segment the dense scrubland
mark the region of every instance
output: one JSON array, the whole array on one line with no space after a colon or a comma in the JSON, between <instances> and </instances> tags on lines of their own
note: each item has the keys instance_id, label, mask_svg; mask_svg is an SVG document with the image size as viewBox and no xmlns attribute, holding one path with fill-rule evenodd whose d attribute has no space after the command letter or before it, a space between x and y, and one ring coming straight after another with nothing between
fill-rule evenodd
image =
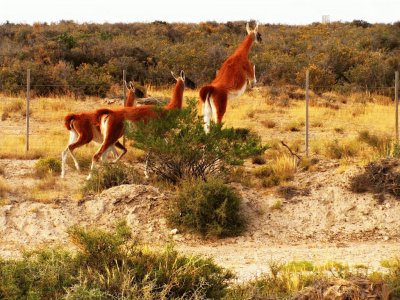
<instances>
[{"instance_id":1,"label":"dense scrubland","mask_svg":"<svg viewBox=\"0 0 400 300\"><path fill-rule=\"evenodd\" d=\"M38 95L71 94L104 96L115 92L115 84L120 82L123 68L127 70L128 79L154 85L166 84L172 82L168 71L173 70L184 69L188 76L199 85L211 80L222 63L234 50L245 35L245 22L229 22L225 23L207 22L195 24L155 22L151 23L111 24L78 24L71 21L62 21L58 23L39 23L32 25L5 23L0 26L0 82L2 91L12 94L18 94L24 90L26 69L31 68L34 93ZM399 68L400 58L400 23L388 24L372 24L359 20L347 23L313 24L305 26L297 26L261 24L259 30L262 36L263 43L252 48L250 60L256 65L257 76L261 84L278 86L284 84L304 85L305 68L311 68L311 87L317 90L329 90L333 88L344 90L355 88L392 93L393 79L394 71Z\"/></svg>"}]
</instances>

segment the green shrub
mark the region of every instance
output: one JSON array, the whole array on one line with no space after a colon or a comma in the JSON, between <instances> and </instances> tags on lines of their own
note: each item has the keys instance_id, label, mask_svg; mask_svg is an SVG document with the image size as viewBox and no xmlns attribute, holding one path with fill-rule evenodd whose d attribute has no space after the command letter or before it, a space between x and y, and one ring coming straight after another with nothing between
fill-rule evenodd
<instances>
[{"instance_id":1,"label":"green shrub","mask_svg":"<svg viewBox=\"0 0 400 300\"><path fill-rule=\"evenodd\" d=\"M123 256L121 250L121 246L131 239L131 233L125 222L121 222L117 224L115 232L110 233L97 229L86 230L80 227L71 227L68 232L73 242L79 247L81 251L78 255L82 263L95 269L99 269L110 266L107 264L111 261L112 265L114 261Z\"/></svg>"},{"instance_id":2,"label":"green shrub","mask_svg":"<svg viewBox=\"0 0 400 300\"><path fill-rule=\"evenodd\" d=\"M145 124L139 122L134 130L130 125L127 136L134 140L136 147L148 153L148 169L159 177L175 184L183 178L200 178L205 179L209 176L215 176L226 169L231 165L243 164L243 159L261 154L268 148L261 143L261 138L247 129L241 128L232 128L222 129L221 125L213 125L209 134L204 133L203 122L196 109L196 99L190 99L187 108L165 112L160 110L160 118L151 120Z\"/></svg>"},{"instance_id":3,"label":"green shrub","mask_svg":"<svg viewBox=\"0 0 400 300\"><path fill-rule=\"evenodd\" d=\"M41 178L45 177L48 174L56 175L61 173L61 161L58 159L52 157L48 157L46 158L41 158L36 162L35 167L35 175Z\"/></svg>"},{"instance_id":4,"label":"green shrub","mask_svg":"<svg viewBox=\"0 0 400 300\"><path fill-rule=\"evenodd\" d=\"M196 181L187 181L183 183L177 196L171 202L168 218L170 222L177 226L190 229L200 233L205 236L215 236L220 237L236 235L240 233L244 228L245 222L240 210L241 196L232 188L226 185L220 180L211 179L206 182L200 180Z\"/></svg>"},{"instance_id":5,"label":"green shrub","mask_svg":"<svg viewBox=\"0 0 400 300\"><path fill-rule=\"evenodd\" d=\"M59 249L49 250L36 251L25 254L21 260L0 261L0 299L55 299L64 292L63 289L73 283L77 274L75 262L70 254Z\"/></svg>"},{"instance_id":6,"label":"green shrub","mask_svg":"<svg viewBox=\"0 0 400 300\"><path fill-rule=\"evenodd\" d=\"M98 288L92 288L88 287L85 283L79 283L75 285L74 285L66 290L65 300L100 300L107 299L109 298L107 294L108 293L103 292Z\"/></svg>"},{"instance_id":7,"label":"green shrub","mask_svg":"<svg viewBox=\"0 0 400 300\"><path fill-rule=\"evenodd\" d=\"M98 229L91 229L85 230L78 227L72 228L69 233L77 248L77 254L73 255L60 249L36 251L25 255L21 260L0 260L0 299L221 299L226 293L228 282L232 277L231 273L216 265L210 258L182 255L169 246L157 252L146 249L132 242L130 235L131 230L124 222L120 222L114 232L105 232Z\"/></svg>"},{"instance_id":8,"label":"green shrub","mask_svg":"<svg viewBox=\"0 0 400 300\"><path fill-rule=\"evenodd\" d=\"M116 186L124 184L137 184L142 182L142 177L137 170L132 167L126 166L121 163L103 163L100 167L94 170L91 178L85 182L84 191L87 192L93 192L98 193L106 189Z\"/></svg>"}]
</instances>

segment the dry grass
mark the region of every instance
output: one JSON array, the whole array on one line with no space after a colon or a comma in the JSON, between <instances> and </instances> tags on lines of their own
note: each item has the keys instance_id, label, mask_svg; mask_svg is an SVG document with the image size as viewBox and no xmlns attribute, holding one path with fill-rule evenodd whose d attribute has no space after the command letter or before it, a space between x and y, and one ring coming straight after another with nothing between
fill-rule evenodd
<instances>
[{"instance_id":1,"label":"dry grass","mask_svg":"<svg viewBox=\"0 0 400 300\"><path fill-rule=\"evenodd\" d=\"M52 203L61 195L60 192L53 190L46 190L34 189L30 191L30 200L36 202L47 204Z\"/></svg>"},{"instance_id":2,"label":"dry grass","mask_svg":"<svg viewBox=\"0 0 400 300\"><path fill-rule=\"evenodd\" d=\"M11 192L11 187L4 178L0 177L0 199L6 197L7 194Z\"/></svg>"},{"instance_id":3,"label":"dry grass","mask_svg":"<svg viewBox=\"0 0 400 300\"><path fill-rule=\"evenodd\" d=\"M369 161L374 157L383 156L384 152L357 140L359 132L368 130L378 136L387 136L392 139L394 135L394 108L390 99L384 96L359 93L346 96L333 92L328 92L319 96L311 92L312 101L339 104L339 109L334 109L323 105L311 106L309 110L310 120L310 144L311 154L326 155L333 158L342 157L341 155L334 155L325 149L337 140L340 147L348 147L352 148L352 144L360 149L354 152L345 152L344 157ZM58 157L67 144L68 138L68 132L63 126L63 118L67 113L77 111L86 111L106 106L101 99L89 98L84 101L64 97L56 98L43 98L33 99L31 103L32 112L31 121L30 152L25 153L25 121L22 115L24 100L20 98L7 98L3 97L0 106L0 115L7 112L9 116L1 124L4 138L0 153L0 157L7 158L34 158L46 156L54 156ZM241 127L247 127L258 133L266 143L270 144L271 140L284 140L290 145L296 141L300 141L298 152L304 152L304 132L305 110L302 90L290 90L271 88L266 87L248 91L238 99L229 101L224 120L226 126ZM148 90L149 96L160 97L170 97L172 87L158 88L150 86ZM99 146L94 144L77 150L78 155L90 158ZM132 146L124 160L135 160L143 154L133 152ZM186 90L184 96L191 98L198 98L198 90ZM285 150L279 148L267 150L275 157L281 156ZM289 99L290 105L281 105L277 102L281 98ZM118 102L111 106L119 106ZM199 112L201 107L199 102Z\"/></svg>"},{"instance_id":4,"label":"dry grass","mask_svg":"<svg viewBox=\"0 0 400 300\"><path fill-rule=\"evenodd\" d=\"M274 121L270 120L263 120L262 119L261 124L267 128L275 128L277 125L278 124Z\"/></svg>"},{"instance_id":5,"label":"dry grass","mask_svg":"<svg viewBox=\"0 0 400 300\"><path fill-rule=\"evenodd\" d=\"M44 177L39 179L35 179L34 184L31 188L28 188L24 191L22 191L23 194L28 195L30 200L32 201L49 204L50 203L54 203L57 199L66 197L66 195L71 196L71 199L77 201L82 198L82 194L80 185L76 186L70 183L63 180L58 176L49 174Z\"/></svg>"},{"instance_id":6,"label":"dry grass","mask_svg":"<svg viewBox=\"0 0 400 300\"><path fill-rule=\"evenodd\" d=\"M48 175L44 177L36 184L35 188L39 190L51 190L56 189L58 188L57 183L57 178L52 175Z\"/></svg>"},{"instance_id":7,"label":"dry grass","mask_svg":"<svg viewBox=\"0 0 400 300\"><path fill-rule=\"evenodd\" d=\"M275 174L279 177L281 181L285 181L292 180L296 171L296 160L291 156L287 155L283 155L279 157L271 164L271 167Z\"/></svg>"},{"instance_id":8,"label":"dry grass","mask_svg":"<svg viewBox=\"0 0 400 300\"><path fill-rule=\"evenodd\" d=\"M275 186L288 181L292 180L295 174L297 169L296 164L296 160L291 156L285 154L279 156L268 162L267 162L266 166L259 167L255 169L253 173L255 177L259 178L261 182L261 186L266 187L266 188Z\"/></svg>"}]
</instances>

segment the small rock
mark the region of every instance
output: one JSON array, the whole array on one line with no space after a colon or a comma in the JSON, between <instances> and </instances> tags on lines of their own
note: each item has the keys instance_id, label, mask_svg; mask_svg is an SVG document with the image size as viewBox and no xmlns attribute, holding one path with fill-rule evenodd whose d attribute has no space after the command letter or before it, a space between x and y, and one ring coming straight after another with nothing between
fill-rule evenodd
<instances>
[{"instance_id":1,"label":"small rock","mask_svg":"<svg viewBox=\"0 0 400 300\"><path fill-rule=\"evenodd\" d=\"M170 235L176 235L178 233L178 229L175 228L170 231Z\"/></svg>"},{"instance_id":2,"label":"small rock","mask_svg":"<svg viewBox=\"0 0 400 300\"><path fill-rule=\"evenodd\" d=\"M384 236L383 239L384 241L388 241L390 239L389 236Z\"/></svg>"}]
</instances>

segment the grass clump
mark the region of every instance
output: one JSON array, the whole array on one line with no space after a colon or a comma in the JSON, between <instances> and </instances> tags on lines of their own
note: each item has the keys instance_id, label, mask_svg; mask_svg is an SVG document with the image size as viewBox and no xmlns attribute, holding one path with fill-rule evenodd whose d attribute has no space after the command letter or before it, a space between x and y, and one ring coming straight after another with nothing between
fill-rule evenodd
<instances>
[{"instance_id":1,"label":"grass clump","mask_svg":"<svg viewBox=\"0 0 400 300\"><path fill-rule=\"evenodd\" d=\"M364 130L360 132L359 133L358 140L367 144L376 150L380 155L387 156L391 154L392 142L390 137L386 135L382 136L380 136L376 134L371 134L368 130Z\"/></svg>"},{"instance_id":2,"label":"grass clump","mask_svg":"<svg viewBox=\"0 0 400 300\"><path fill-rule=\"evenodd\" d=\"M47 157L45 158L40 158L36 163L34 169L35 169L34 173L36 177L43 178L49 174L53 175L60 174L61 172L61 161L58 159L51 157Z\"/></svg>"},{"instance_id":3,"label":"grass clump","mask_svg":"<svg viewBox=\"0 0 400 300\"><path fill-rule=\"evenodd\" d=\"M400 257L395 257L395 258L382 261L381 263L382 267L386 268L387 270L388 271L382 274L378 274L381 275L376 279L382 281L386 283L390 288L391 291L390 296L393 297L389 299L400 299Z\"/></svg>"},{"instance_id":4,"label":"grass clump","mask_svg":"<svg viewBox=\"0 0 400 300\"><path fill-rule=\"evenodd\" d=\"M254 171L254 175L261 180L261 185L266 188L275 186L279 185L281 181L280 179L275 173L271 166L265 166L263 167L258 168Z\"/></svg>"},{"instance_id":5,"label":"grass clump","mask_svg":"<svg viewBox=\"0 0 400 300\"><path fill-rule=\"evenodd\" d=\"M265 127L271 129L271 128L275 128L277 125L277 123L275 121L271 120L262 120L260 123Z\"/></svg>"},{"instance_id":6,"label":"grass clump","mask_svg":"<svg viewBox=\"0 0 400 300\"><path fill-rule=\"evenodd\" d=\"M9 115L11 113L15 113L24 111L23 110L25 105L22 99L17 99L11 102L6 105L5 106L3 110L3 114L5 114Z\"/></svg>"},{"instance_id":7,"label":"grass clump","mask_svg":"<svg viewBox=\"0 0 400 300\"><path fill-rule=\"evenodd\" d=\"M269 267L270 271L253 280L235 285L230 289L225 299L233 300L256 299L291 299L295 300L308 299L397 299L399 284L399 273L395 273L398 269L391 267L389 273L376 273L368 274L368 271L363 268L361 273L358 267L351 268L338 262L330 262L324 265L318 266L308 261L295 261L284 264L277 262L270 262Z\"/></svg>"},{"instance_id":8,"label":"grass clump","mask_svg":"<svg viewBox=\"0 0 400 300\"><path fill-rule=\"evenodd\" d=\"M300 161L299 162L299 168L303 170L304 171L311 171L311 172L316 170L319 162L318 158L316 158L302 157Z\"/></svg>"},{"instance_id":9,"label":"grass clump","mask_svg":"<svg viewBox=\"0 0 400 300\"><path fill-rule=\"evenodd\" d=\"M206 236L214 236L218 237L233 236L238 234L244 229L245 223L244 219L240 211L241 197L235 190L219 180L211 179L206 182L200 181L188 181L183 183L177 195L171 202L168 218L171 223L180 227L187 228Z\"/></svg>"},{"instance_id":10,"label":"grass clump","mask_svg":"<svg viewBox=\"0 0 400 300\"><path fill-rule=\"evenodd\" d=\"M7 194L11 192L11 187L6 181L6 180L1 177L0 178L0 199L6 196Z\"/></svg>"},{"instance_id":11,"label":"grass clump","mask_svg":"<svg viewBox=\"0 0 400 300\"><path fill-rule=\"evenodd\" d=\"M301 131L301 129L304 125L304 122L302 121L293 121L291 122L285 126L285 129L286 131L297 132Z\"/></svg>"},{"instance_id":12,"label":"grass clump","mask_svg":"<svg viewBox=\"0 0 400 300\"><path fill-rule=\"evenodd\" d=\"M137 184L142 182L142 177L137 170L130 166L127 166L122 163L103 163L100 167L94 170L91 179L87 180L84 187L84 192L93 192L98 193L106 189L116 186L124 184Z\"/></svg>"},{"instance_id":13,"label":"grass clump","mask_svg":"<svg viewBox=\"0 0 400 300\"><path fill-rule=\"evenodd\" d=\"M261 185L264 187L271 187L279 185L280 183L292 180L297 169L295 160L291 156L285 155L280 155L273 160L269 165L258 168L254 171L254 175L261 180Z\"/></svg>"},{"instance_id":14,"label":"grass clump","mask_svg":"<svg viewBox=\"0 0 400 300\"><path fill-rule=\"evenodd\" d=\"M226 298L227 299L235 300L254 299L289 299L297 292L316 281L316 276L314 272L311 272L309 276L306 273L297 271L297 269L293 269L289 266L278 262L269 262L269 272L262 275L254 280L249 281L241 284L238 284L232 288ZM304 298L308 300L313 298Z\"/></svg>"},{"instance_id":15,"label":"grass clump","mask_svg":"<svg viewBox=\"0 0 400 300\"><path fill-rule=\"evenodd\" d=\"M340 142L336 139L334 140L329 142L325 145L324 152L325 156L332 159L339 159L355 157L359 152L359 147L356 141L348 141Z\"/></svg>"},{"instance_id":16,"label":"grass clump","mask_svg":"<svg viewBox=\"0 0 400 300\"><path fill-rule=\"evenodd\" d=\"M115 232L107 232L97 229L85 229L78 227L71 228L68 233L78 249L77 254L72 254L62 249L40 250L24 254L23 259L11 260L0 260L0 299L6 299L150 299L221 299L226 293L228 282L232 277L231 273L216 265L211 259L198 256L181 255L171 247L158 251L152 251L141 246L134 242L131 237L131 230L124 221L117 225Z\"/></svg>"}]
</instances>

